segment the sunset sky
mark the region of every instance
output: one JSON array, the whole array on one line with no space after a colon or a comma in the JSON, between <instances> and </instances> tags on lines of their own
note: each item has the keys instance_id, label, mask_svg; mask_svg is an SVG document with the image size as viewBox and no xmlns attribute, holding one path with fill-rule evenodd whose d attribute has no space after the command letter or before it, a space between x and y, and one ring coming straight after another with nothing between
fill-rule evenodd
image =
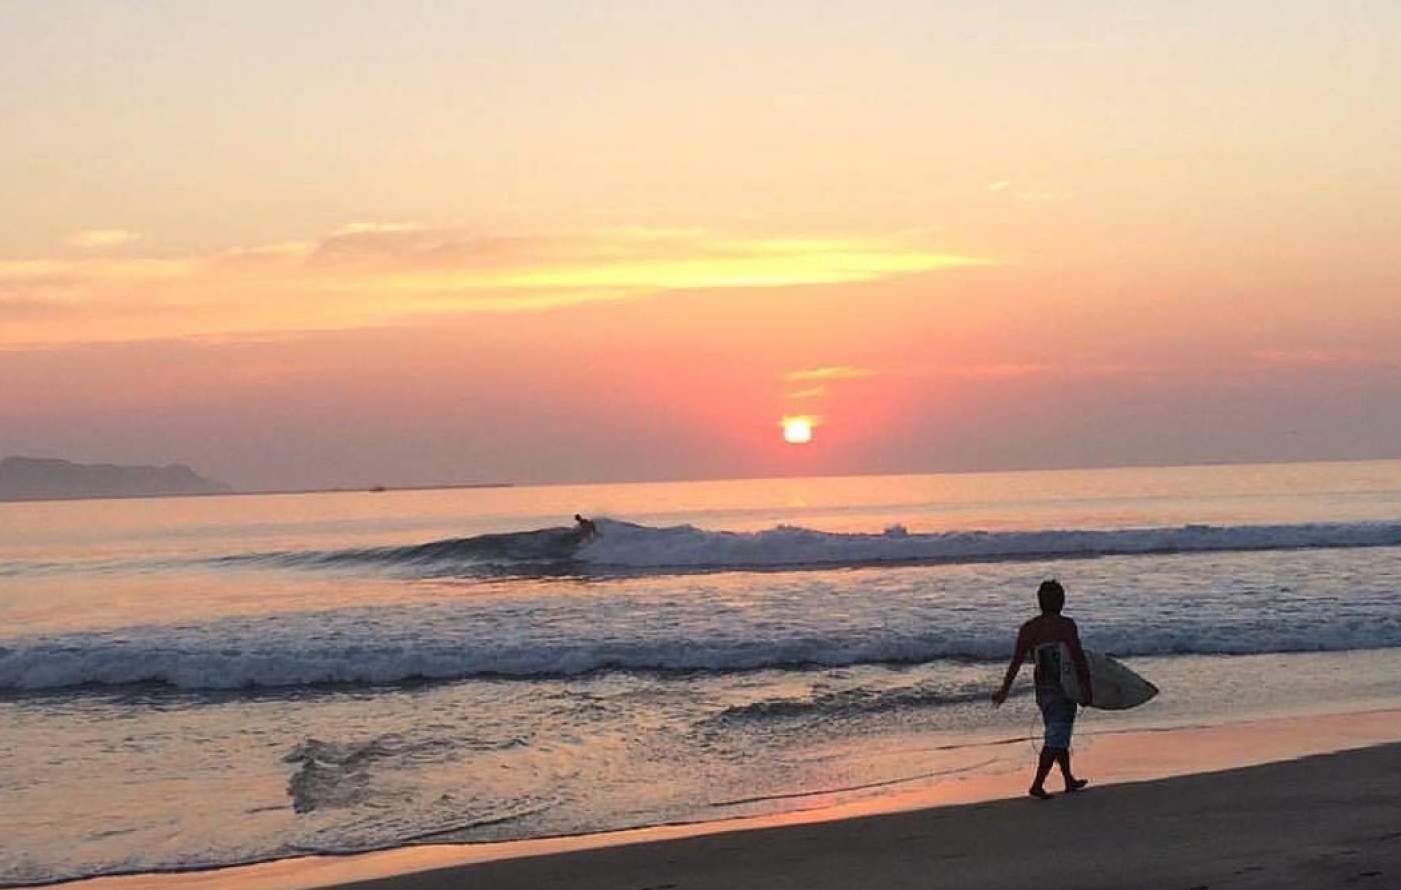
<instances>
[{"instance_id":1,"label":"sunset sky","mask_svg":"<svg viewBox=\"0 0 1401 890\"><path fill-rule=\"evenodd\" d=\"M1401 3L1377 2L679 2L34 2L0 7L0 453L128 463L184 462L241 487L661 479L1401 456ZM782 418L812 418L812 442L786 444Z\"/></svg>"}]
</instances>

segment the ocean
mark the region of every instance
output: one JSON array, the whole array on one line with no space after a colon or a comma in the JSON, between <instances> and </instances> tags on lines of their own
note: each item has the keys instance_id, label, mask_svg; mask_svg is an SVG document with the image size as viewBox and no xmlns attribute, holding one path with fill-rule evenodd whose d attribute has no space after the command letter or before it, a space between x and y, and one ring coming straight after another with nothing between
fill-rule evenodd
<instances>
[{"instance_id":1,"label":"ocean","mask_svg":"<svg viewBox=\"0 0 1401 890\"><path fill-rule=\"evenodd\" d=\"M0 504L0 883L31 884L104 874L184 869L429 842L476 842L561 835L801 809L989 771L1027 769L1039 729L1027 668L1007 706L990 707L1018 624L1034 614L1037 583L1059 577L1087 647L1116 654L1163 690L1137 711L1083 713L1076 736L1330 710L1361 710L1397 696L1401 652L1401 461L232 496ZM576 511L597 519L598 537L580 544L569 530Z\"/></svg>"}]
</instances>

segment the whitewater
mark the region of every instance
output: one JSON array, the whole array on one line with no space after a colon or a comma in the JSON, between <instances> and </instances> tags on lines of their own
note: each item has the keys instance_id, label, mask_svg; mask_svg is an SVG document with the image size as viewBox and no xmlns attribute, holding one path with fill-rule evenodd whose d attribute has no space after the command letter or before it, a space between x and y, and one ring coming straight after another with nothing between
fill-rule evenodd
<instances>
[{"instance_id":1,"label":"whitewater","mask_svg":"<svg viewBox=\"0 0 1401 890\"><path fill-rule=\"evenodd\" d=\"M1388 681L1401 667L1401 461L1355 463L302 495L0 505L0 787L6 788L0 883L35 884L87 875L189 868L413 843L524 838L802 808L810 796L995 769L1022 769L1033 708L1023 686L1001 712L986 705L1040 579L1060 577L1087 646L1119 655L1164 690L1149 708L1087 718L1086 732L1191 724L1291 712L1315 702L1354 708L1395 695ZM583 541L566 520L577 511L595 517L600 534Z\"/></svg>"},{"instance_id":2,"label":"whitewater","mask_svg":"<svg viewBox=\"0 0 1401 890\"><path fill-rule=\"evenodd\" d=\"M1221 526L1201 524L1161 528L1101 529L1043 529L1024 531L975 530L912 534L902 525L892 525L880 533L835 533L788 525L752 532L702 529L689 524L660 528L602 518L595 520L601 534L582 542L572 528L556 527L433 541L405 546L323 551L236 554L217 558L216 562L312 567L377 567L387 571L468 574L484 571L530 574L546 571L582 572L592 570L720 570L864 565L1163 553L1394 546L1401 545L1401 522L1327 523Z\"/></svg>"},{"instance_id":3,"label":"whitewater","mask_svg":"<svg viewBox=\"0 0 1401 890\"><path fill-rule=\"evenodd\" d=\"M1029 574L1019 564L972 574L932 575L913 566L879 570L869 564L842 574L814 570L758 580L737 600L728 583L654 575L620 579L583 597L559 595L537 578L529 592L502 593L502 586L470 592L470 609L459 601L360 606L286 614L218 617L196 625L147 625L11 639L0 650L0 690L38 690L80 686L159 683L185 689L222 689L500 677L550 677L616 669L643 671L742 671L762 668L922 662L936 659L995 660L1006 657L1008 632L1025 610L1014 585ZM1186 560L1175 552L1130 564L1051 566L1051 570L1076 576L1076 611L1093 616L1086 635L1093 647L1120 655L1239 654L1401 647L1401 611L1396 608L1397 547L1373 557L1373 576L1352 579L1353 553L1287 554L1273 561L1276 567L1295 566L1289 584L1273 584L1260 575L1224 595L1219 588L1221 563ZM1339 539L1367 542L1354 547L1383 547L1401 525L1379 529L1237 536L1234 540L1312 542L1315 547L1340 548ZM1349 577L1345 609L1327 579ZM1134 545L1173 537L1128 533ZM1190 533L1191 541L1220 542L1220 536ZM1122 575L1125 567L1144 573L1130 585ZM810 548L799 548L805 566L815 565Z\"/></svg>"}]
</instances>

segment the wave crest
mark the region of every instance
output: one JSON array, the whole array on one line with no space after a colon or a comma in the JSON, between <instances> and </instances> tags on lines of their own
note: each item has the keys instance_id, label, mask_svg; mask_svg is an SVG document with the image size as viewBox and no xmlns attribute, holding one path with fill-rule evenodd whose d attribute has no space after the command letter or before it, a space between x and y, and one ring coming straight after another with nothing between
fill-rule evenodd
<instances>
[{"instance_id":1,"label":"wave crest","mask_svg":"<svg viewBox=\"0 0 1401 890\"><path fill-rule=\"evenodd\" d=\"M142 646L102 639L13 646L0 655L0 691L47 690L81 687L156 684L191 690L265 689L346 684L376 685L485 677L515 679L557 678L613 670L663 673L726 672L816 667L833 668L864 664L908 664L942 660L995 663L1005 660L1009 643L1003 628L964 635L853 637L839 634L767 640L737 638L696 641L683 639L545 645L534 647L466 645L444 640L428 640L410 650L395 645L327 647L302 645L245 651L211 642L172 647L154 640ZM1246 634L1238 628L1178 627L1152 632L1143 627L1111 628L1087 638L1087 644L1123 657L1194 654L1249 654L1389 648L1401 646L1401 618L1335 626L1325 634L1281 622L1278 626L1255 626Z\"/></svg>"},{"instance_id":2,"label":"wave crest","mask_svg":"<svg viewBox=\"0 0 1401 890\"><path fill-rule=\"evenodd\" d=\"M339 550L245 554L219 560L298 568L353 569L361 567L399 573L431 575L486 572L644 572L648 573L963 562L1174 553L1401 546L1401 521L1262 525L1205 525L1116 529L1053 529L911 533L897 524L880 533L836 533L785 525L754 532L707 530L690 525L655 527L599 518L597 538L582 542L573 528L559 527L440 540L414 545Z\"/></svg>"},{"instance_id":3,"label":"wave crest","mask_svg":"<svg viewBox=\"0 0 1401 890\"><path fill-rule=\"evenodd\" d=\"M1401 545L1401 522L1213 526L1197 524L1162 528L999 531L959 531L912 534L897 524L880 533L832 533L785 525L758 532L707 531L688 525L660 528L605 521L600 524L601 535L579 548L577 558L592 565L640 568L742 568L971 561L1244 550L1390 546Z\"/></svg>"}]
</instances>

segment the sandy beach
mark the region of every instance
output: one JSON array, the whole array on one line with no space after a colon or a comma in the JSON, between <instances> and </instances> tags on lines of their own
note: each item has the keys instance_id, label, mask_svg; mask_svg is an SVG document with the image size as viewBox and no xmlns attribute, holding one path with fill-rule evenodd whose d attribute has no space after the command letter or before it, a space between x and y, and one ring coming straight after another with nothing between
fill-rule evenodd
<instances>
[{"instance_id":1,"label":"sandy beach","mask_svg":"<svg viewBox=\"0 0 1401 890\"><path fill-rule=\"evenodd\" d=\"M359 890L434 890L453 887L532 888L650 888L962 888L1253 888L1394 887L1401 878L1401 744L1223 772L1109 787L1046 803L1017 800L647 844L498 862L357 883Z\"/></svg>"},{"instance_id":2,"label":"sandy beach","mask_svg":"<svg viewBox=\"0 0 1401 890\"><path fill-rule=\"evenodd\" d=\"M979 775L855 802L820 801L813 809L770 817L501 844L414 847L349 857L311 857L208 872L106 878L80 884L93 890L129 890L234 887L246 890L352 886L365 890L435 890L454 887L531 888L795 888L914 887L1221 888L1395 886L1401 872L1401 710L1392 708L1352 713L1294 716L1232 724L1113 733L1082 740L1078 768L1095 782L1085 793L1041 802L1020 796L1027 777L1020 773Z\"/></svg>"}]
</instances>

